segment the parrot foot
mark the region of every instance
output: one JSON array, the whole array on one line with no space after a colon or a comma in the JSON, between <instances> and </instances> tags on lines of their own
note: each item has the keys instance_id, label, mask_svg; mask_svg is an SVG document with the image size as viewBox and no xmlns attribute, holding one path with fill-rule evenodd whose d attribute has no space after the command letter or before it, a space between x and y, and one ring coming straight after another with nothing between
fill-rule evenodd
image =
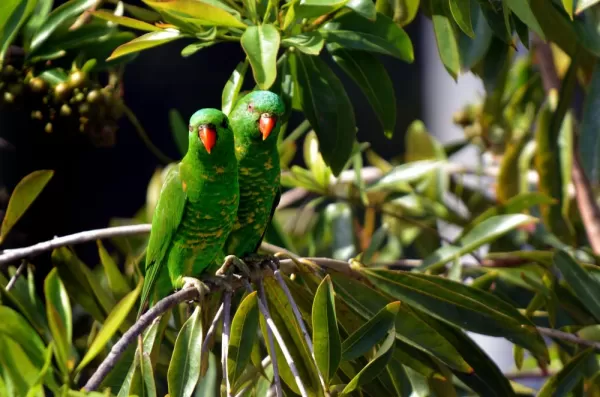
<instances>
[{"instance_id":1,"label":"parrot foot","mask_svg":"<svg viewBox=\"0 0 600 397\"><path fill-rule=\"evenodd\" d=\"M265 267L269 266L273 264L278 267L279 261L277 257L273 255L263 255L255 253L247 255L243 257L244 262L250 267L258 270L262 270Z\"/></svg>"},{"instance_id":2,"label":"parrot foot","mask_svg":"<svg viewBox=\"0 0 600 397\"><path fill-rule=\"evenodd\" d=\"M198 300L200 300L210 292L210 288L204 283L200 280L192 277L183 277L182 280L184 284L183 285L182 289L189 288L195 288L198 292L199 296Z\"/></svg>"},{"instance_id":3,"label":"parrot foot","mask_svg":"<svg viewBox=\"0 0 600 397\"><path fill-rule=\"evenodd\" d=\"M227 255L223 264L217 271L216 274L217 277L221 277L229 273L232 267L238 269L242 275L246 276L250 276L250 270L247 264L241 259L233 255Z\"/></svg>"}]
</instances>

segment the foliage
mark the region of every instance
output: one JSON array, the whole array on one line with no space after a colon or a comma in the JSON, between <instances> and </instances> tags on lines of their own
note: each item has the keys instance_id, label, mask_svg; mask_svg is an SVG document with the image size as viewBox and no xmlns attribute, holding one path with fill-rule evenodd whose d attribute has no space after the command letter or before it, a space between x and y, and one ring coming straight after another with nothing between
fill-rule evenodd
<instances>
[{"instance_id":1,"label":"foliage","mask_svg":"<svg viewBox=\"0 0 600 397\"><path fill-rule=\"evenodd\" d=\"M284 195L266 234L266 242L307 259L282 261L282 274L268 272L250 288L211 294L202 305L180 303L144 330L142 339L127 348L98 389L110 395L219 395L264 396L280 376L284 395L369 395L428 396L599 395L598 326L600 319L597 218L598 155L597 114L599 72L594 64L600 50L597 1L435 0L355 0L243 0L145 0L148 9L118 4L92 12L95 23L105 21L144 32L110 48L110 63L167 43L188 40L183 57L220 42L239 42L246 55L224 86L222 109L227 113L241 94L245 81L281 94L289 112L298 111L307 119L294 130L281 135L280 148ZM87 266L67 246L53 249L54 268L45 279L43 291L35 289L34 268L28 264L1 277L0 382L1 395L43 395L43 389L75 396L126 330L132 329L141 283L139 265L143 259L146 236L121 236L111 238L112 251L97 241L100 266ZM356 143L355 115L332 61L363 90L381 121L380 131L390 137L395 127L396 102L390 79L378 57L384 55L412 62L413 46L403 27L414 19L418 9L431 19L442 61L452 78L470 70L484 81L486 97L456 113L453 121L464 130L464 141L442 146L417 119L406 132L406 153L391 160L379 157L366 142ZM504 338L514 343L515 374L524 371L544 380L538 393L504 373L465 331ZM148 186L146 203L132 219L115 219L112 226L150 222L169 165L155 173ZM453 163L450 156L467 146L493 158L497 166L471 170ZM185 154L187 129L182 115L173 109L169 115L174 141ZM11 202L32 203L46 182L15 190ZM485 190L464 178L465 174L496 176L494 187ZM462 229L456 240L443 237L442 222ZM5 218L16 222L27 205L14 205ZM302 144L303 166L290 165L298 146ZM579 87L587 96L582 110L573 99ZM226 308L213 323L222 301L231 301L231 313ZM533 50L522 55L514 53L517 42Z\"/></svg>"}]
</instances>

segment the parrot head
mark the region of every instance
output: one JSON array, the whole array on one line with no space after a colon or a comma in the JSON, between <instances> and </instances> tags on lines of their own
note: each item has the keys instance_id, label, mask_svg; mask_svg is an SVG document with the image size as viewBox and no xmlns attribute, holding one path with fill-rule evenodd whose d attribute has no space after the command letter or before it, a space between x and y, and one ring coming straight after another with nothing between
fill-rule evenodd
<instances>
[{"instance_id":1,"label":"parrot head","mask_svg":"<svg viewBox=\"0 0 600 397\"><path fill-rule=\"evenodd\" d=\"M278 95L272 92L263 90L258 90L249 93L240 99L237 103L230 116L236 137L241 137L248 139L252 142L258 142L265 141L274 145L276 143L281 124L281 117L283 116L285 108L283 101Z\"/></svg>"},{"instance_id":2,"label":"parrot head","mask_svg":"<svg viewBox=\"0 0 600 397\"><path fill-rule=\"evenodd\" d=\"M217 109L210 108L206 108L197 111L191 116L189 124L189 149L201 157L220 155L225 155L232 152L234 137L229 125L229 121L226 115Z\"/></svg>"}]
</instances>

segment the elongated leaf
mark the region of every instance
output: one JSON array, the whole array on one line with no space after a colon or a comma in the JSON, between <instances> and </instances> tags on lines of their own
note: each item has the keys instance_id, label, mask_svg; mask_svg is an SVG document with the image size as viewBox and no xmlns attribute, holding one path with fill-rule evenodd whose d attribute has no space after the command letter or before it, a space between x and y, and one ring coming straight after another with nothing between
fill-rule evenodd
<instances>
[{"instance_id":1,"label":"elongated leaf","mask_svg":"<svg viewBox=\"0 0 600 397\"><path fill-rule=\"evenodd\" d=\"M97 244L101 263L104 269L109 286L116 299L120 299L122 298L131 291L131 289L127 281L119 269L114 260L106 250L102 244L101 240L97 240Z\"/></svg>"},{"instance_id":2,"label":"elongated leaf","mask_svg":"<svg viewBox=\"0 0 600 397\"><path fill-rule=\"evenodd\" d=\"M483 13L476 1L471 1L471 15L474 32L474 37L471 38L465 34L459 34L458 42L459 48L459 56L462 70L469 70L482 60L491 44L493 35L491 28L487 22Z\"/></svg>"},{"instance_id":3,"label":"elongated leaf","mask_svg":"<svg viewBox=\"0 0 600 397\"><path fill-rule=\"evenodd\" d=\"M183 396L187 397L191 396L198 381L200 374L202 336L202 328L200 312L200 306L197 306L192 314L182 327L177 337L167 375L169 395L173 397Z\"/></svg>"},{"instance_id":4,"label":"elongated leaf","mask_svg":"<svg viewBox=\"0 0 600 397\"><path fill-rule=\"evenodd\" d=\"M389 138L393 137L396 121L396 99L392 82L385 68L375 56L364 52L346 50L342 47L329 44L328 49L334 60L360 87L372 106L383 127L385 135Z\"/></svg>"},{"instance_id":5,"label":"elongated leaf","mask_svg":"<svg viewBox=\"0 0 600 397\"><path fill-rule=\"evenodd\" d=\"M139 390L144 386L139 387L139 358L140 360L139 348L131 349L135 346L130 346L131 352L134 353L130 355L132 360L127 371L118 388L118 397L127 397L131 395L132 388L138 387ZM164 321L153 322L144 332L142 341L143 345L143 351L147 353L152 351L158 332L160 323ZM117 366L125 361L123 357ZM134 381L138 383L138 385L133 385ZM103 384L103 386L109 386L109 384Z\"/></svg>"},{"instance_id":6,"label":"elongated leaf","mask_svg":"<svg viewBox=\"0 0 600 397\"><path fill-rule=\"evenodd\" d=\"M554 254L553 262L560 271L578 299L590 312L596 319L600 319L600 296L597 295L600 288L600 282L590 274L566 252L561 250Z\"/></svg>"},{"instance_id":7,"label":"elongated leaf","mask_svg":"<svg viewBox=\"0 0 600 397\"><path fill-rule=\"evenodd\" d=\"M393 329L378 350L374 358L347 384L342 393L350 393L355 390L360 386L369 382L377 377L385 368L391 360L392 356L395 339L395 332Z\"/></svg>"},{"instance_id":8,"label":"elongated leaf","mask_svg":"<svg viewBox=\"0 0 600 397\"><path fill-rule=\"evenodd\" d=\"M328 23L320 30L328 42L334 42L345 48L374 52L392 56L404 61L411 63L414 59L413 47L409 37L405 31L392 22L393 21L384 15L379 14L374 22L363 18L353 13L349 13Z\"/></svg>"},{"instance_id":9,"label":"elongated leaf","mask_svg":"<svg viewBox=\"0 0 600 397\"><path fill-rule=\"evenodd\" d=\"M30 46L30 51L33 52L39 49L44 42L51 36L54 31L60 27L63 23L80 14L95 4L97 0L70 0L53 10L49 15L46 21L32 38Z\"/></svg>"},{"instance_id":10,"label":"elongated leaf","mask_svg":"<svg viewBox=\"0 0 600 397\"><path fill-rule=\"evenodd\" d=\"M7 18L0 26L0 61L2 61L14 39L15 39L20 31L20 29L23 24L31 14L34 9L36 4L36 0L22 0L17 2L15 8L11 8L11 2L8 2L6 9L0 9L0 13L2 16Z\"/></svg>"},{"instance_id":11,"label":"elongated leaf","mask_svg":"<svg viewBox=\"0 0 600 397\"><path fill-rule=\"evenodd\" d=\"M32 172L23 178L16 186L10 198L2 224L0 228L0 245L12 228L22 216L37 197L52 177L55 172L51 170L42 170Z\"/></svg>"},{"instance_id":12,"label":"elongated leaf","mask_svg":"<svg viewBox=\"0 0 600 397\"><path fill-rule=\"evenodd\" d=\"M175 109L169 109L169 119L171 131L175 142L181 156L185 156L188 150L189 140L189 131L183 118L179 112Z\"/></svg>"},{"instance_id":13,"label":"elongated leaf","mask_svg":"<svg viewBox=\"0 0 600 397\"><path fill-rule=\"evenodd\" d=\"M588 348L575 356L556 374L549 378L543 386L537 395L539 397L562 397L570 395L570 393L575 387L579 381L585 374L585 367L589 357L594 353L594 348Z\"/></svg>"},{"instance_id":14,"label":"elongated leaf","mask_svg":"<svg viewBox=\"0 0 600 397\"><path fill-rule=\"evenodd\" d=\"M22 3L26 3L25 1L17 0L5 0L0 5L0 44L3 44L4 41L8 41L13 36L17 27L15 22L11 23L11 17L16 11L19 6L23 9L27 6ZM0 49L4 50L4 45L0 45ZM4 55L0 52L0 58ZM22 14L22 10L20 13Z\"/></svg>"},{"instance_id":15,"label":"elongated leaf","mask_svg":"<svg viewBox=\"0 0 600 397\"><path fill-rule=\"evenodd\" d=\"M449 4L447 0L429 0L431 3L431 9L433 25L439 54L443 64L450 75L456 80L460 69L460 60L457 37L457 33L449 17L451 14L449 9Z\"/></svg>"},{"instance_id":16,"label":"elongated leaf","mask_svg":"<svg viewBox=\"0 0 600 397\"><path fill-rule=\"evenodd\" d=\"M546 40L546 36L537 19L535 14L530 5L530 0L506 0L506 3L509 9L520 19L533 31L540 36L541 40Z\"/></svg>"},{"instance_id":17,"label":"elongated leaf","mask_svg":"<svg viewBox=\"0 0 600 397\"><path fill-rule=\"evenodd\" d=\"M147 33L132 40L116 48L107 60L108 61L133 53L136 53L140 51L158 46L175 40L184 37L178 30L162 30L159 31Z\"/></svg>"},{"instance_id":18,"label":"elongated leaf","mask_svg":"<svg viewBox=\"0 0 600 397\"><path fill-rule=\"evenodd\" d=\"M318 288L313 302L312 311L313 344L317 363L327 385L334 376L341 360L341 354L342 350L336 314L333 288L330 277L326 276L323 280Z\"/></svg>"},{"instance_id":19,"label":"elongated leaf","mask_svg":"<svg viewBox=\"0 0 600 397\"><path fill-rule=\"evenodd\" d=\"M158 11L165 11L174 15L193 19L193 21L201 25L246 28L246 24L238 19L222 7L218 7L213 4L209 4L209 1L182 0L156 1L142 0L148 5Z\"/></svg>"},{"instance_id":20,"label":"elongated leaf","mask_svg":"<svg viewBox=\"0 0 600 397\"><path fill-rule=\"evenodd\" d=\"M71 307L67 293L61 281L58 276L58 272L55 267L47 276L44 283L44 288L46 300L46 307L48 322L56 348L57 362L64 376L69 373L69 367L68 363L70 358L72 335L72 320Z\"/></svg>"},{"instance_id":21,"label":"elongated leaf","mask_svg":"<svg viewBox=\"0 0 600 397\"><path fill-rule=\"evenodd\" d=\"M479 333L492 336L502 336L526 348L542 360L548 361L548 353L542 338L537 332L532 322L524 316L511 305L492 294L441 277L415 273L384 270L360 269L361 273L365 274L373 284L382 289L386 293L445 322Z\"/></svg>"},{"instance_id":22,"label":"elongated leaf","mask_svg":"<svg viewBox=\"0 0 600 397\"><path fill-rule=\"evenodd\" d=\"M386 189L397 190L398 186L400 191L411 190L411 188L405 184L417 181L433 171L441 167L445 162L434 160L421 160L402 164L395 167L370 186L367 190L379 190Z\"/></svg>"},{"instance_id":23,"label":"elongated leaf","mask_svg":"<svg viewBox=\"0 0 600 397\"><path fill-rule=\"evenodd\" d=\"M138 20L130 17L118 16L112 13L102 10L92 12L92 15L105 20L124 26L139 30L151 32L152 31L157 31L161 30L161 28L143 21Z\"/></svg>"},{"instance_id":24,"label":"elongated leaf","mask_svg":"<svg viewBox=\"0 0 600 397\"><path fill-rule=\"evenodd\" d=\"M575 11L576 14L579 14L586 10L586 9L591 7L599 3L600 1L600 0L577 0L576 2L577 8ZM566 4L566 0L563 0L563 3ZM572 2L571 4L571 9L572 7ZM572 15L572 10L570 14Z\"/></svg>"},{"instance_id":25,"label":"elongated leaf","mask_svg":"<svg viewBox=\"0 0 600 397\"><path fill-rule=\"evenodd\" d=\"M307 391L309 396L323 396L323 392L321 387L320 382L311 354L286 297L274 278L265 278L265 289L270 313L274 323L280 332L288 350L293 359L302 381ZM281 378L290 389L299 395L299 390L297 386L286 359L285 359L277 342L275 342L275 350L279 367ZM266 337L266 323L263 316L260 316L260 324L263 335ZM266 344L270 355L273 354L268 343Z\"/></svg>"},{"instance_id":26,"label":"elongated leaf","mask_svg":"<svg viewBox=\"0 0 600 397\"><path fill-rule=\"evenodd\" d=\"M300 0L295 7L295 13L297 18L309 18L321 16L336 10L342 7L347 4L350 0Z\"/></svg>"},{"instance_id":27,"label":"elongated leaf","mask_svg":"<svg viewBox=\"0 0 600 397\"><path fill-rule=\"evenodd\" d=\"M475 34L473 28L471 17L471 0L449 0L449 7L452 15L457 24L464 33L469 37L473 38Z\"/></svg>"},{"instance_id":28,"label":"elongated leaf","mask_svg":"<svg viewBox=\"0 0 600 397\"><path fill-rule=\"evenodd\" d=\"M382 309L371 319L347 338L342 344L343 360L352 360L363 355L371 349L375 344L379 342L386 333L391 329L393 329L400 305L400 302L391 302Z\"/></svg>"},{"instance_id":29,"label":"elongated leaf","mask_svg":"<svg viewBox=\"0 0 600 397\"><path fill-rule=\"evenodd\" d=\"M294 87L306 116L317 135L321 154L336 176L341 172L351 154L355 139L356 127L354 113L351 103L342 84L324 61L317 57L310 56L297 52L290 59L291 72L294 77Z\"/></svg>"},{"instance_id":30,"label":"elongated leaf","mask_svg":"<svg viewBox=\"0 0 600 397\"><path fill-rule=\"evenodd\" d=\"M42 368L44 363L45 349L44 343L37 333L19 313L6 306L0 306L0 334L3 337L12 339L26 352L28 357L37 368Z\"/></svg>"},{"instance_id":31,"label":"elongated leaf","mask_svg":"<svg viewBox=\"0 0 600 397\"><path fill-rule=\"evenodd\" d=\"M323 47L325 42L322 35L316 31L304 33L283 39L280 43L284 46L292 46L306 54L311 55L319 55Z\"/></svg>"},{"instance_id":32,"label":"elongated leaf","mask_svg":"<svg viewBox=\"0 0 600 397\"><path fill-rule=\"evenodd\" d=\"M85 355L77 367L75 371L79 372L101 352L110 340L119 329L130 312L133 310L142 288L143 283L139 283L136 289L127 294L121 301L119 301L113 310L108 316L102 327L89 347Z\"/></svg>"},{"instance_id":33,"label":"elongated leaf","mask_svg":"<svg viewBox=\"0 0 600 397\"><path fill-rule=\"evenodd\" d=\"M455 370L466 372L472 371L471 367L465 361L448 340L438 333L436 329L430 326L422 320L406 305L400 305L395 321L397 338L406 344L402 348L408 351L407 347L412 347L435 357ZM365 320L371 319L378 312L383 309L390 303L391 299L355 279L337 274L332 274L335 290L339 300L341 300ZM347 313L337 315L340 320L350 317ZM361 326L363 322L357 322L352 332Z\"/></svg>"},{"instance_id":34,"label":"elongated leaf","mask_svg":"<svg viewBox=\"0 0 600 397\"><path fill-rule=\"evenodd\" d=\"M233 318L231 325L231 338L229 342L227 358L228 362L229 379L234 388L237 382L249 363L253 346L257 336L257 329L259 322L257 293L254 291L243 299L238 308Z\"/></svg>"},{"instance_id":35,"label":"elongated leaf","mask_svg":"<svg viewBox=\"0 0 600 397\"><path fill-rule=\"evenodd\" d=\"M346 7L350 8L363 17L373 21L376 19L377 15L375 3L371 0L350 0L346 3Z\"/></svg>"},{"instance_id":36,"label":"elongated leaf","mask_svg":"<svg viewBox=\"0 0 600 397\"><path fill-rule=\"evenodd\" d=\"M422 271L426 269L438 268L443 266L450 261L474 250L483 245L495 240L501 236L516 228L536 222L537 218L522 214L512 214L510 215L500 215L491 217L473 227L471 230L459 239L460 247L454 246L444 246L440 248L424 260L417 270Z\"/></svg>"},{"instance_id":37,"label":"elongated leaf","mask_svg":"<svg viewBox=\"0 0 600 397\"><path fill-rule=\"evenodd\" d=\"M248 66L248 62L246 59L244 62L240 62L235 69L231 75L224 88L222 94L222 110L225 115L229 115L235 104L237 100L244 81Z\"/></svg>"},{"instance_id":38,"label":"elongated leaf","mask_svg":"<svg viewBox=\"0 0 600 397\"><path fill-rule=\"evenodd\" d=\"M241 44L248 57L249 62L252 67L254 79L260 88L264 90L268 89L275 82L277 71L277 53L279 49L280 41L280 36L278 31L273 25L267 24L266 25L254 26L247 28L241 38Z\"/></svg>"},{"instance_id":39,"label":"elongated leaf","mask_svg":"<svg viewBox=\"0 0 600 397\"><path fill-rule=\"evenodd\" d=\"M596 64L593 73L586 96L579 137L579 145L578 149L581 160L581 164L588 178L593 185L597 185L600 181L600 136L597 132L600 128L600 117L597 110L600 106L600 64Z\"/></svg>"},{"instance_id":40,"label":"elongated leaf","mask_svg":"<svg viewBox=\"0 0 600 397\"><path fill-rule=\"evenodd\" d=\"M30 361L21 347L9 338L0 338L0 373L13 391L10 396L25 396L29 388L36 378L39 368L35 368Z\"/></svg>"}]
</instances>

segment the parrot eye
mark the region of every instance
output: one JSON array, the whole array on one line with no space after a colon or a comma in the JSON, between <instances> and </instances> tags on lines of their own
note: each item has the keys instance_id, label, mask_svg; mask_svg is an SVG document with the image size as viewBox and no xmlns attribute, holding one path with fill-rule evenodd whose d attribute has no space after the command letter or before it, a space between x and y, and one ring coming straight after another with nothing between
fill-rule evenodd
<instances>
[{"instance_id":1,"label":"parrot eye","mask_svg":"<svg viewBox=\"0 0 600 397\"><path fill-rule=\"evenodd\" d=\"M249 112L253 112L254 110L254 106L251 102L248 106L248 110Z\"/></svg>"}]
</instances>

